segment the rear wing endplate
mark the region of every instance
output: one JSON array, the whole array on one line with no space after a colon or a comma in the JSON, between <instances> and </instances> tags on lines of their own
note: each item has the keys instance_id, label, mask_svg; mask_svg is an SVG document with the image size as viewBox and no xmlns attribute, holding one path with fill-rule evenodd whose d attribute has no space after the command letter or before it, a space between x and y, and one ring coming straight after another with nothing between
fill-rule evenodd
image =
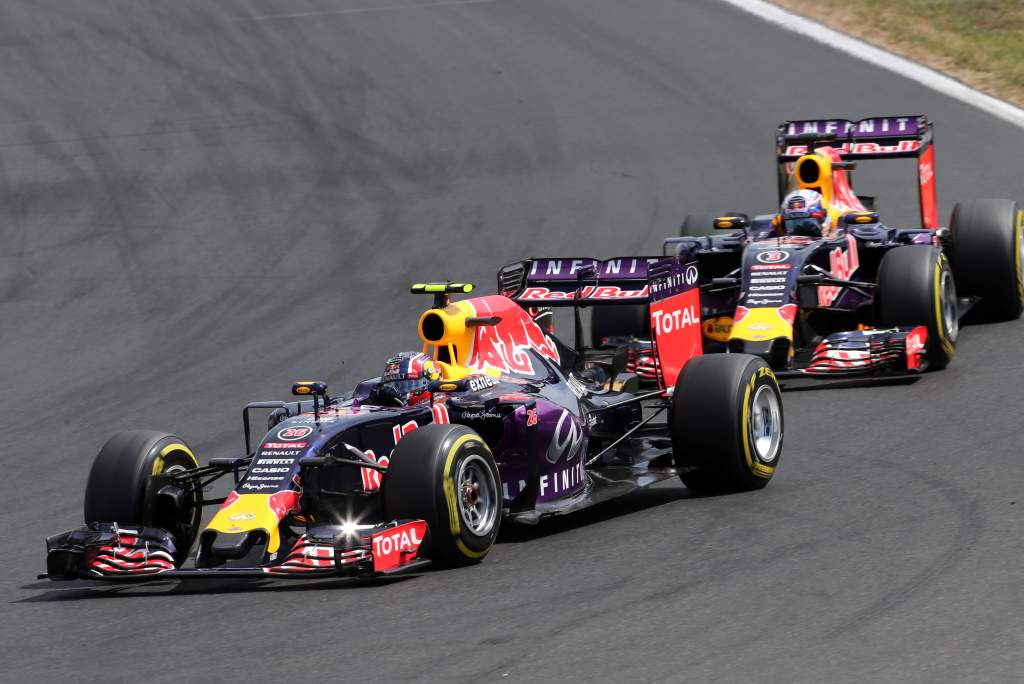
<instances>
[{"instance_id":1,"label":"rear wing endplate","mask_svg":"<svg viewBox=\"0 0 1024 684\"><path fill-rule=\"evenodd\" d=\"M822 119L786 121L779 125L776 132L776 154L779 178L779 197L780 203L789 189L790 163L822 146L828 145L837 151L845 161L876 159L916 158L918 162L918 185L922 225L929 228L938 228L933 142L934 136L932 121L922 115L872 117L856 121L844 119Z\"/></svg>"},{"instance_id":2,"label":"rear wing endplate","mask_svg":"<svg viewBox=\"0 0 1024 684\"><path fill-rule=\"evenodd\" d=\"M652 336L658 360L659 380L663 388L673 388L682 369L691 358L703 354L703 345L698 262L692 261L685 263L676 257L665 257L650 267L650 311Z\"/></svg>"}]
</instances>

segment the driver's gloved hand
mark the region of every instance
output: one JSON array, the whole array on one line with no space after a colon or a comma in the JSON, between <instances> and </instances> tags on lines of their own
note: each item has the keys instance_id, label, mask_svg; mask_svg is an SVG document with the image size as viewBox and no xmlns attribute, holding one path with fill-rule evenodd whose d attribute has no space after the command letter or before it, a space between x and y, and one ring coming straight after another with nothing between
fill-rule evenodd
<instances>
[{"instance_id":1,"label":"driver's gloved hand","mask_svg":"<svg viewBox=\"0 0 1024 684\"><path fill-rule=\"evenodd\" d=\"M376 386L371 392L369 398L370 402L377 405L386 406L403 406L403 401L401 396L395 387L389 384L381 383Z\"/></svg>"}]
</instances>

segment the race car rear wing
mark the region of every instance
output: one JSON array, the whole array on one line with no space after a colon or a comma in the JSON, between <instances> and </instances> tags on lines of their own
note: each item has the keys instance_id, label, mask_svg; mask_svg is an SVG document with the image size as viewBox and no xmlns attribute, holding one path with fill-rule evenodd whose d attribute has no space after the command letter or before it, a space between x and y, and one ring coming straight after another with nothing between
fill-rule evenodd
<instances>
[{"instance_id":1,"label":"race car rear wing","mask_svg":"<svg viewBox=\"0 0 1024 684\"><path fill-rule=\"evenodd\" d=\"M646 303L648 296L648 266L662 258L657 256L645 257L615 257L604 261L592 258L543 258L526 260L502 267L498 274L499 292L524 306L544 307L600 304L627 304Z\"/></svg>"},{"instance_id":2,"label":"race car rear wing","mask_svg":"<svg viewBox=\"0 0 1024 684\"><path fill-rule=\"evenodd\" d=\"M778 126L776 134L776 153L778 169L778 186L780 203L789 190L791 163L819 147L827 145L837 150L844 161L876 159L917 158L919 197L922 226L930 228L939 228L937 208L934 163L933 126L929 119L922 115L874 117L853 121L842 119L822 119L786 121Z\"/></svg>"},{"instance_id":3,"label":"race car rear wing","mask_svg":"<svg viewBox=\"0 0 1024 684\"><path fill-rule=\"evenodd\" d=\"M501 294L526 307L576 306L576 345L582 342L578 307L623 304L645 304L649 306L652 337L658 359L659 381L663 388L674 387L678 374L689 359L702 353L702 338L699 269L696 261L683 262L676 256L663 257L623 257L602 261L590 258L532 259L508 265L498 271L498 286Z\"/></svg>"}]
</instances>

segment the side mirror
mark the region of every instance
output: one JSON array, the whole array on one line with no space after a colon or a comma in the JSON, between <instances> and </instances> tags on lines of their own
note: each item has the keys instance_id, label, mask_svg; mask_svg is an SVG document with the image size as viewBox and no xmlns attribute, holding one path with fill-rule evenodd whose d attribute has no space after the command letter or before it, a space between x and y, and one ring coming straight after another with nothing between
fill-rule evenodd
<instances>
[{"instance_id":1,"label":"side mirror","mask_svg":"<svg viewBox=\"0 0 1024 684\"><path fill-rule=\"evenodd\" d=\"M312 395L317 397L326 398L327 394L327 384L321 381L298 381L292 385L292 394L296 396L308 396Z\"/></svg>"},{"instance_id":2,"label":"side mirror","mask_svg":"<svg viewBox=\"0 0 1024 684\"><path fill-rule=\"evenodd\" d=\"M856 211L845 213L842 217L842 222L846 225L861 225L878 223L879 217L877 212L869 211Z\"/></svg>"},{"instance_id":3,"label":"side mirror","mask_svg":"<svg viewBox=\"0 0 1024 684\"><path fill-rule=\"evenodd\" d=\"M319 425L319 416L322 409L326 407L329 402L329 398L327 394L327 383L320 381L298 381L292 385L292 393L296 396L313 396L314 419Z\"/></svg>"},{"instance_id":4,"label":"side mirror","mask_svg":"<svg viewBox=\"0 0 1024 684\"><path fill-rule=\"evenodd\" d=\"M719 230L739 230L746 231L750 224L749 219L743 216L731 215L716 218L713 222L714 229Z\"/></svg>"}]
</instances>

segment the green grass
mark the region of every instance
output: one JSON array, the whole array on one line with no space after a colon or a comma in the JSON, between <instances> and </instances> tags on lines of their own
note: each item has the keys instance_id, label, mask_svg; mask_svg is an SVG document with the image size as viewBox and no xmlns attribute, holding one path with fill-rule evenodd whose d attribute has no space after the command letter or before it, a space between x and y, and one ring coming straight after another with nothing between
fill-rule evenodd
<instances>
[{"instance_id":1,"label":"green grass","mask_svg":"<svg viewBox=\"0 0 1024 684\"><path fill-rule=\"evenodd\" d=\"M945 71L969 84L1003 98L1024 104L1024 0L856 0L773 0L778 4L818 20L828 25Z\"/></svg>"}]
</instances>

